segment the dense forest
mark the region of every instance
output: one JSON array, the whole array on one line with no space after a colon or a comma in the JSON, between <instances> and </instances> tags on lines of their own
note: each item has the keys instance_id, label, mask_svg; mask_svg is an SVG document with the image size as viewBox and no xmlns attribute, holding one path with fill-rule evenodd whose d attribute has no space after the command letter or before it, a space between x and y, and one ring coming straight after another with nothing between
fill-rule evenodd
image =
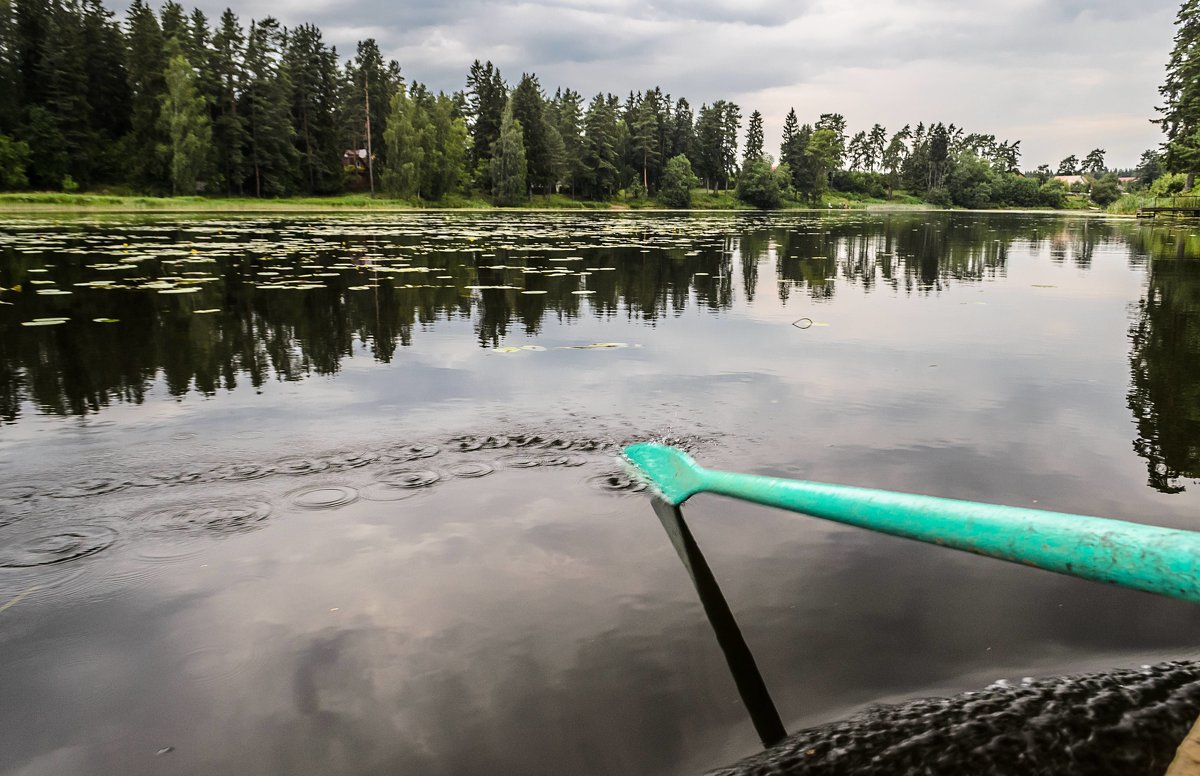
<instances>
[{"instance_id":1,"label":"dense forest","mask_svg":"<svg viewBox=\"0 0 1200 776\"><path fill-rule=\"evenodd\" d=\"M599 201L653 197L667 206L689 207L696 187L733 192L743 202L768 209L789 202L819 204L828 192L889 199L901 191L934 204L985 207L1001 205L1061 207L1069 191L1045 164L1026 176L1019 172L1020 144L939 121L911 124L890 133L880 124L850 135L843 115L826 112L803 124L794 109L788 113L778 154L764 148L762 114L749 112L744 133L742 107L724 99L697 107L656 87L625 95L600 93L588 98L566 87L549 94L533 72L510 83L491 62L471 64L462 90L447 95L405 78L398 62L386 60L375 40L360 40L352 57L344 59L313 24L288 29L270 17L243 24L231 9L214 21L170 1L158 11L136 0L119 20L97 0L0 0L0 189L255 197L318 196L370 191L413 202L453 203L464 197L481 197L500 205L516 205L545 194ZM1104 173L1103 151L1097 148L1081 163L1074 157L1063 160L1057 171Z\"/></svg>"}]
</instances>

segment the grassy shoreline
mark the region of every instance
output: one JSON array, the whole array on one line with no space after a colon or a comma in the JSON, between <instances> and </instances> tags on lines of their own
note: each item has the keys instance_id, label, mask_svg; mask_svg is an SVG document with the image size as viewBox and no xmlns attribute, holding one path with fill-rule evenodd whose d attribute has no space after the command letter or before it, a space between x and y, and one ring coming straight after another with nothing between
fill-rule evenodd
<instances>
[{"instance_id":1,"label":"grassy shoreline","mask_svg":"<svg viewBox=\"0 0 1200 776\"><path fill-rule=\"evenodd\" d=\"M894 200L856 200L834 195L820 206L793 204L776 211L759 211L736 200L732 192L698 192L693 196L693 207L685 210L666 208L653 200L637 200L626 202L600 202L575 200L559 195L533 197L529 204L516 207L497 207L480 198L458 198L448 202L422 203L362 195L347 195L332 197L299 197L270 200L253 198L161 197L44 192L0 193L0 213L267 213L338 212L359 211L382 212L541 212L566 210L600 212L830 212L846 210L893 211L936 211L951 210L907 197ZM986 210L981 212L1068 213L1078 215L1123 215L1113 212L1032 208Z\"/></svg>"}]
</instances>

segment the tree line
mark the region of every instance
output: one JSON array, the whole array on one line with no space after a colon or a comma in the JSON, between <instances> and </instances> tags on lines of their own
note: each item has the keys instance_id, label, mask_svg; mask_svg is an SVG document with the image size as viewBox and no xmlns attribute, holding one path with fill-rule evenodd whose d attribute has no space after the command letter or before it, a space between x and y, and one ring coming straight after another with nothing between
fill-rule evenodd
<instances>
[{"instance_id":1,"label":"tree line","mask_svg":"<svg viewBox=\"0 0 1200 776\"><path fill-rule=\"evenodd\" d=\"M471 64L463 89L447 95L405 78L398 62L385 59L375 39L362 40L345 60L311 23L287 29L271 16L244 24L229 8L215 22L172 1L155 11L143 0L134 0L120 21L97 0L0 0L0 188L50 190L101 189L148 193L272 197L374 191L409 200L447 202L458 196L483 196L498 204L519 204L535 194L559 194L591 201L652 196L669 205L689 206L693 189L729 190L758 207L775 207L786 201L817 203L830 191L888 198L900 189L935 203L968 206L1060 204L1065 192L1051 182L1019 174L1020 144L941 122L917 124L889 133L880 125L849 136L844 116L830 112L802 125L794 109L787 116L778 156L763 149L763 116L751 111L744 136L741 107L724 99L698 108L655 87L623 96L602 92L588 98L568 88L547 93L536 74L524 73L511 85L491 62Z\"/></svg>"}]
</instances>

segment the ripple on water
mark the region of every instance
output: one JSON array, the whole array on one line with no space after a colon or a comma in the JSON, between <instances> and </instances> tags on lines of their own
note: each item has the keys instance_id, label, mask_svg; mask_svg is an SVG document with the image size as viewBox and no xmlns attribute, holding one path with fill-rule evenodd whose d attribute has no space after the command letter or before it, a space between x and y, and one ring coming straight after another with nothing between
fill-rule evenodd
<instances>
[{"instance_id":1,"label":"ripple on water","mask_svg":"<svg viewBox=\"0 0 1200 776\"><path fill-rule=\"evenodd\" d=\"M0 488L0 527L16 522L34 513L37 508L39 487L31 485L15 485Z\"/></svg>"},{"instance_id":2,"label":"ripple on water","mask_svg":"<svg viewBox=\"0 0 1200 776\"><path fill-rule=\"evenodd\" d=\"M523 434L510 437L510 442L513 446L520 447L533 447L535 448L545 446L550 440L545 437L534 434L527 435Z\"/></svg>"},{"instance_id":3,"label":"ripple on water","mask_svg":"<svg viewBox=\"0 0 1200 776\"><path fill-rule=\"evenodd\" d=\"M248 532L263 527L272 510L271 505L264 501L249 499L202 503L186 503L157 508L138 515L136 519L148 530L156 532L190 532L220 535Z\"/></svg>"},{"instance_id":4,"label":"ripple on water","mask_svg":"<svg viewBox=\"0 0 1200 776\"><path fill-rule=\"evenodd\" d=\"M209 476L214 479L223 479L237 481L242 481L258 479L270 475L275 471L274 467L250 463L222 465L210 471Z\"/></svg>"},{"instance_id":5,"label":"ripple on water","mask_svg":"<svg viewBox=\"0 0 1200 776\"><path fill-rule=\"evenodd\" d=\"M562 467L575 467L584 465L587 461L583 456L574 454L540 453L542 454L518 454L507 456L499 459L502 464L511 468Z\"/></svg>"},{"instance_id":6,"label":"ripple on water","mask_svg":"<svg viewBox=\"0 0 1200 776\"><path fill-rule=\"evenodd\" d=\"M65 484L52 489L46 494L55 498L82 498L103 495L115 492L130 486L131 481L123 479L103 477L99 478L91 478Z\"/></svg>"},{"instance_id":7,"label":"ripple on water","mask_svg":"<svg viewBox=\"0 0 1200 776\"><path fill-rule=\"evenodd\" d=\"M399 468L384 471L374 483L361 490L361 496L365 499L375 501L395 501L405 499L427 490L440 480L440 476L436 471L413 468Z\"/></svg>"},{"instance_id":8,"label":"ripple on water","mask_svg":"<svg viewBox=\"0 0 1200 776\"><path fill-rule=\"evenodd\" d=\"M496 470L491 464L480 461L461 461L446 467L446 471L456 477L465 478L476 478L485 476L492 473Z\"/></svg>"},{"instance_id":9,"label":"ripple on water","mask_svg":"<svg viewBox=\"0 0 1200 776\"><path fill-rule=\"evenodd\" d=\"M180 673L189 680L206 684L234 681L251 671L255 661L245 659L235 654L227 647L223 648L214 646L194 649L184 654L180 660Z\"/></svg>"},{"instance_id":10,"label":"ripple on water","mask_svg":"<svg viewBox=\"0 0 1200 776\"><path fill-rule=\"evenodd\" d=\"M452 438L446 443L449 449L461 452L469 452L484 449L499 449L507 447L512 443L509 437L501 435L478 436L472 435L465 435Z\"/></svg>"},{"instance_id":11,"label":"ripple on water","mask_svg":"<svg viewBox=\"0 0 1200 776\"><path fill-rule=\"evenodd\" d=\"M344 452L335 453L329 456L328 463L331 468L342 469L358 468L374 462L379 459L380 455L369 451L360 453Z\"/></svg>"},{"instance_id":12,"label":"ripple on water","mask_svg":"<svg viewBox=\"0 0 1200 776\"><path fill-rule=\"evenodd\" d=\"M441 479L437 472L431 470L412 468L397 468L384 471L377 477L377 481L389 484L395 487L408 488L420 488L432 486Z\"/></svg>"},{"instance_id":13,"label":"ripple on water","mask_svg":"<svg viewBox=\"0 0 1200 776\"><path fill-rule=\"evenodd\" d=\"M287 475L300 476L324 471L329 468L329 462L318 458L310 458L295 456L282 459L275 463L274 468L278 473Z\"/></svg>"},{"instance_id":14,"label":"ripple on water","mask_svg":"<svg viewBox=\"0 0 1200 776\"><path fill-rule=\"evenodd\" d=\"M586 480L590 486L603 492L616 493L640 493L646 490L646 483L621 471L612 471L590 477Z\"/></svg>"},{"instance_id":15,"label":"ripple on water","mask_svg":"<svg viewBox=\"0 0 1200 776\"><path fill-rule=\"evenodd\" d=\"M289 496L290 503L294 506L302 509L315 510L335 509L357 501L360 493L355 489L347 486L335 485L324 485L293 491Z\"/></svg>"},{"instance_id":16,"label":"ripple on water","mask_svg":"<svg viewBox=\"0 0 1200 776\"><path fill-rule=\"evenodd\" d=\"M135 487L163 487L200 482L204 480L204 473L197 471L185 471L181 472L152 472L137 476L130 483Z\"/></svg>"},{"instance_id":17,"label":"ripple on water","mask_svg":"<svg viewBox=\"0 0 1200 776\"><path fill-rule=\"evenodd\" d=\"M65 526L45 526L25 528L21 524L0 533L0 568L19 569L68 563L100 553L110 547L117 539L117 531L107 525L82 523Z\"/></svg>"},{"instance_id":18,"label":"ripple on water","mask_svg":"<svg viewBox=\"0 0 1200 776\"><path fill-rule=\"evenodd\" d=\"M435 456L440 452L440 448L430 445L412 444L398 446L387 449L380 456L380 460L387 462L400 463L430 458Z\"/></svg>"}]
</instances>

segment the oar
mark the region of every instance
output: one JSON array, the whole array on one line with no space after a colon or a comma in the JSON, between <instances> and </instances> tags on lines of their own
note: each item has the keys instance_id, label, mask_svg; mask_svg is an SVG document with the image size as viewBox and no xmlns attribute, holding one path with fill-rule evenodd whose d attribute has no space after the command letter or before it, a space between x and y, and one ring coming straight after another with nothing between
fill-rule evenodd
<instances>
[{"instance_id":1,"label":"oar","mask_svg":"<svg viewBox=\"0 0 1200 776\"><path fill-rule=\"evenodd\" d=\"M1061 573L1193 601L1200 602L1200 533L1110 519L909 494L704 469L684 453L665 445L637 444L625 448L624 455L670 505L678 505L697 493L707 492L794 511L821 518Z\"/></svg>"}]
</instances>

